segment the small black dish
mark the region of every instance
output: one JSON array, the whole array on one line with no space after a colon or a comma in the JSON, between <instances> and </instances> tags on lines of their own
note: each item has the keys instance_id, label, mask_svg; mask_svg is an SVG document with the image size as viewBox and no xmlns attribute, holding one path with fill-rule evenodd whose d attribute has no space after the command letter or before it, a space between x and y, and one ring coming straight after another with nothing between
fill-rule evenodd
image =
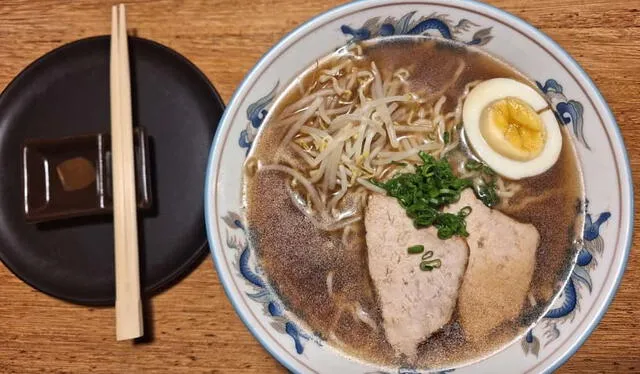
<instances>
[{"instance_id":1,"label":"small black dish","mask_svg":"<svg viewBox=\"0 0 640 374\"><path fill-rule=\"evenodd\" d=\"M103 133L53 139L31 139L26 141L22 149L22 177L25 217L28 222L37 223L79 217L113 213L111 145L110 133ZM152 191L148 149L148 141L145 129L139 126L133 129L134 162L137 209L142 210L150 209L152 205Z\"/></svg>"},{"instance_id":2,"label":"small black dish","mask_svg":"<svg viewBox=\"0 0 640 374\"><path fill-rule=\"evenodd\" d=\"M24 199L21 180L21 146L27 139L52 138L109 132L109 36L102 36L76 41L56 49L33 62L11 82L0 96L0 260L23 281L48 294L75 303L90 305L113 305L115 294L113 235L112 217L108 215L76 218L33 224L28 223L24 214ZM140 212L139 220L141 280L144 295L149 296L169 286L196 266L207 252L203 200L205 171L209 147L224 109L224 105L215 89L202 72L185 58L174 51L155 42L135 37L129 37L133 116L134 126L144 126L148 135L153 203L152 209Z\"/></svg>"}]
</instances>

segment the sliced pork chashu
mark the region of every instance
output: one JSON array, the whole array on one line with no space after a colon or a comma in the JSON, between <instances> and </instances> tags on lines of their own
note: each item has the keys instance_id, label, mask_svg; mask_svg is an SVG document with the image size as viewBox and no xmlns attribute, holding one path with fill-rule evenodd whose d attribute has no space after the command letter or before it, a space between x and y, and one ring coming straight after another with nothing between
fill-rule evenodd
<instances>
[{"instance_id":1,"label":"sliced pork chashu","mask_svg":"<svg viewBox=\"0 0 640 374\"><path fill-rule=\"evenodd\" d=\"M455 212L468 205L473 209L465 221L469 235L466 239L469 247L469 261L463 280L458 301L458 309L462 326L468 339L475 340L485 337L497 326L518 316L529 291L536 261L536 251L540 238L538 231L533 225L521 223L496 210L488 208L469 190L463 192L459 201L449 207L448 211Z\"/></svg>"},{"instance_id":2,"label":"sliced pork chashu","mask_svg":"<svg viewBox=\"0 0 640 374\"><path fill-rule=\"evenodd\" d=\"M434 228L416 229L411 220L395 198L375 194L370 197L365 216L366 238L368 250L368 262L369 270L379 298L386 337L398 354L403 353L409 358L416 358L417 345L443 326L450 320L455 307L461 280L465 269L468 257L468 250L464 240L456 238L440 241ZM441 259L441 267L430 271L420 271L422 254L408 254L408 246L423 245L426 252L431 250L434 254L432 259Z\"/></svg>"}]
</instances>

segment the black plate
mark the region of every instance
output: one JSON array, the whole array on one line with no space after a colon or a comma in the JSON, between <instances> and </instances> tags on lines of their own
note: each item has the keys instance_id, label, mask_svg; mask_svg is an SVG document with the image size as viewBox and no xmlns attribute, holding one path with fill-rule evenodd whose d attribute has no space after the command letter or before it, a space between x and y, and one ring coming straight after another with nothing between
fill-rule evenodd
<instances>
[{"instance_id":1,"label":"black plate","mask_svg":"<svg viewBox=\"0 0 640 374\"><path fill-rule=\"evenodd\" d=\"M82 218L32 225L24 221L20 146L27 138L53 138L109 131L109 36L102 36L78 41L63 46L38 59L17 76L0 96L0 259L21 279L45 293L76 303L95 305L113 305L115 296L114 273L113 227L111 216ZM172 50L152 41L129 37L134 125L145 127L150 137L150 145L154 208L139 218L141 281L146 296L166 287L197 265L207 251L203 200L205 171L210 143L224 109L221 99L206 77L189 61Z\"/></svg>"}]
</instances>

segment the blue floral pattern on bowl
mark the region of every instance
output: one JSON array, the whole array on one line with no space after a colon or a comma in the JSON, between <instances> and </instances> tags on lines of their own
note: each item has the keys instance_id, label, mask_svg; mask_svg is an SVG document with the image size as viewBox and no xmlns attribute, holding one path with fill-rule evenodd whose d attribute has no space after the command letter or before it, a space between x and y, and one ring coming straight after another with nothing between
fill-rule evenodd
<instances>
[{"instance_id":1,"label":"blue floral pattern on bowl","mask_svg":"<svg viewBox=\"0 0 640 374\"><path fill-rule=\"evenodd\" d=\"M241 148L246 149L246 153L248 154L259 129L268 113L266 108L272 103L276 96L279 84L277 81L276 83L271 91L248 107L246 113L248 122L245 129L241 131L238 143Z\"/></svg>"},{"instance_id":2,"label":"blue floral pattern on bowl","mask_svg":"<svg viewBox=\"0 0 640 374\"><path fill-rule=\"evenodd\" d=\"M415 369L409 368L400 367L397 371L393 372L385 371L379 371L367 372L363 374L420 374L420 371L416 371ZM450 369L446 370L438 371L431 373L434 374L446 374L451 373L455 371L455 369Z\"/></svg>"},{"instance_id":3,"label":"blue floral pattern on bowl","mask_svg":"<svg viewBox=\"0 0 640 374\"><path fill-rule=\"evenodd\" d=\"M475 32L471 39L467 40L462 39L462 35L473 28L478 28L479 25L467 19L462 19L456 23L452 22L448 15L433 13L427 16L415 18L416 11L412 11L397 19L393 17L388 17L381 22L379 17L369 18L361 27L357 28L345 24L340 27L343 34L351 36L351 41L360 41L378 37L382 37L404 35L435 35L446 39L458 41L470 45L485 45L493 38L491 35L491 27L481 29Z\"/></svg>"},{"instance_id":4,"label":"blue floral pattern on bowl","mask_svg":"<svg viewBox=\"0 0 640 374\"><path fill-rule=\"evenodd\" d=\"M537 81L536 84L540 90L544 93L554 108L559 122L563 125L571 125L574 134L580 143L589 150L591 149L585 138L583 124L583 114L584 112L583 105L579 102L575 100L570 100L564 95L562 86L554 79L547 79L544 85Z\"/></svg>"},{"instance_id":5,"label":"blue floral pattern on bowl","mask_svg":"<svg viewBox=\"0 0 640 374\"><path fill-rule=\"evenodd\" d=\"M604 241L600 234L601 226L611 217L611 213L606 211L599 214L595 222L588 210L589 201L585 200L584 204L578 203L578 214L585 214L585 222L583 236L583 244L578 255L574 269L563 290L551 309L546 313L542 321L528 332L521 342L522 348L526 354L532 354L537 357L541 349L560 337L561 333L557 324L572 323L574 314L578 310L582 292L592 292L593 284L590 273L597 265L597 257L602 256L604 249ZM533 332L538 331L539 337Z\"/></svg>"},{"instance_id":6,"label":"blue floral pattern on bowl","mask_svg":"<svg viewBox=\"0 0 640 374\"><path fill-rule=\"evenodd\" d=\"M299 354L304 353L304 342L312 337L303 333L296 324L287 318L283 307L264 279L261 271L255 260L255 256L248 241L248 234L239 214L233 212L229 212L222 219L231 231L227 231L226 243L228 248L236 252L236 258L235 262L237 269L244 280L254 288L255 292L247 294L251 299L263 305L265 314L273 317L272 327L278 332L288 334L293 340L295 351Z\"/></svg>"}]
</instances>

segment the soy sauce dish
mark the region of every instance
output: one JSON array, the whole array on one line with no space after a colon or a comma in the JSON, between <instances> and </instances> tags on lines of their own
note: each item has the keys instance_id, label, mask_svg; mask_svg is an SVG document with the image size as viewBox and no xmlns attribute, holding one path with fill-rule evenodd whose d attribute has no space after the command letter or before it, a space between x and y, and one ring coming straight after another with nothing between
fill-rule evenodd
<instances>
[{"instance_id":1,"label":"soy sauce dish","mask_svg":"<svg viewBox=\"0 0 640 374\"><path fill-rule=\"evenodd\" d=\"M499 9L471 1L362 1L335 8L303 24L276 44L246 77L229 104L211 148L205 192L207 230L216 269L234 308L253 334L275 358L293 372L405 373L412 372L541 372L555 369L576 351L601 319L623 275L631 241L633 198L627 153L612 113L590 78L566 52L534 27Z\"/></svg>"}]
</instances>

